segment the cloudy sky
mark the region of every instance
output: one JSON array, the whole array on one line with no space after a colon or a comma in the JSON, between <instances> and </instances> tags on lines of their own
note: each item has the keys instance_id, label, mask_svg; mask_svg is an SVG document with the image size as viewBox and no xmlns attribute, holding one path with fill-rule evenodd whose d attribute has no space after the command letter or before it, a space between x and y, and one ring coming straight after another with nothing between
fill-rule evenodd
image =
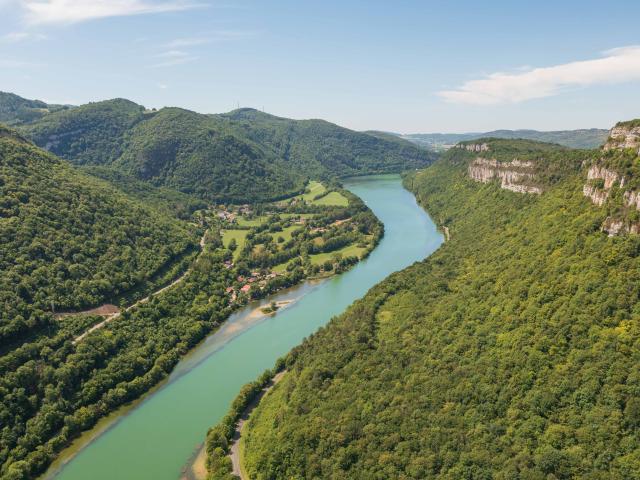
<instances>
[{"instance_id":1,"label":"cloudy sky","mask_svg":"<svg viewBox=\"0 0 640 480\"><path fill-rule=\"evenodd\" d=\"M441 1L317 0L0 0L0 90L51 102L76 104L122 96L150 107L179 106L207 113L229 111L238 105L259 108L278 115L296 118L323 118L358 130L375 129L407 133L482 131L500 128L566 129L610 126L618 120L640 117L640 2L630 1Z\"/></svg>"}]
</instances>

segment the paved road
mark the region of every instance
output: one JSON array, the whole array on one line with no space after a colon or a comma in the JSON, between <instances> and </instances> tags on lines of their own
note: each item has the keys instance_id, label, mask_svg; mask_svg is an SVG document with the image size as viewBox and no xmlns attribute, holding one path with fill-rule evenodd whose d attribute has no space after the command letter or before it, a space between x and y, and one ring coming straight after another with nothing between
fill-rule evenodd
<instances>
[{"instance_id":1,"label":"paved road","mask_svg":"<svg viewBox=\"0 0 640 480\"><path fill-rule=\"evenodd\" d=\"M253 401L246 408L237 424L231 446L229 455L232 461L232 474L238 476L242 480L250 480L243 473L240 466L239 443L243 426L253 410L259 403L262 398L277 384L278 384L287 371L282 371L274 376L272 380Z\"/></svg>"}]
</instances>

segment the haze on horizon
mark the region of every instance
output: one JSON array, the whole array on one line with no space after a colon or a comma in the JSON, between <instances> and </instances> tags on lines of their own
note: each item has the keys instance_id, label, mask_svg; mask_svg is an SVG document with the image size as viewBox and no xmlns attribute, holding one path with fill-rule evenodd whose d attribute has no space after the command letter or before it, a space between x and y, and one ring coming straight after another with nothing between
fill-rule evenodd
<instances>
[{"instance_id":1,"label":"haze on horizon","mask_svg":"<svg viewBox=\"0 0 640 480\"><path fill-rule=\"evenodd\" d=\"M50 102L78 104L121 96L151 107L178 106L205 113L224 112L240 106L262 109L276 115L294 118L322 118L356 130L376 129L402 133L487 131L502 128L551 130L585 128L607 128L619 120L640 117L640 41L637 32L640 4L614 0L606 5L594 1L540 2L524 5L503 1L480 5L470 1L442 2L324 1L302 5L293 1L261 2L254 0L227 2L211 0L0 0L0 15L5 19L0 26L0 90Z\"/></svg>"}]
</instances>

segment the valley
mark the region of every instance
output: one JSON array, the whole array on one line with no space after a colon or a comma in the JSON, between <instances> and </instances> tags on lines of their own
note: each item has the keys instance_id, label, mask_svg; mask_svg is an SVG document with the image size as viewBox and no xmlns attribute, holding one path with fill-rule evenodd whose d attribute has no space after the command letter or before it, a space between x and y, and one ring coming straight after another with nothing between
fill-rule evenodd
<instances>
[{"instance_id":1,"label":"valley","mask_svg":"<svg viewBox=\"0 0 640 480\"><path fill-rule=\"evenodd\" d=\"M237 311L178 364L163 385L131 409L124 410L121 416L110 417L109 425L100 425L101 433L98 437L87 433L87 442L72 446L72 458L62 454L63 462L56 463L45 477L64 479L85 478L89 475L93 478L177 478L197 445L203 441L211 418L221 419L242 385L256 377L305 337L319 328L388 274L421 258L436 249L442 240L434 225L416 204L412 195L403 189L397 176L363 178L345 182L345 188L366 202L385 226L385 234L370 255L347 272L330 278L308 281L300 286L251 303ZM272 316L260 314L260 306L267 306L272 302L293 301Z\"/></svg>"},{"instance_id":2,"label":"valley","mask_svg":"<svg viewBox=\"0 0 640 480\"><path fill-rule=\"evenodd\" d=\"M0 0L0 480L640 480L640 102L639 1L452 2L104 0Z\"/></svg>"},{"instance_id":3,"label":"valley","mask_svg":"<svg viewBox=\"0 0 640 480\"><path fill-rule=\"evenodd\" d=\"M241 447L242 468L248 478L634 478L640 472L637 404L638 316L638 238L634 198L638 154L633 122L618 123L603 150L582 151L526 140L483 139L460 143L429 168L404 178L422 205L451 236L433 255L384 280L281 362L287 373L244 422ZM209 433L211 478L228 478L224 461L223 421ZM588 186L603 192L596 203Z\"/></svg>"},{"instance_id":4,"label":"valley","mask_svg":"<svg viewBox=\"0 0 640 480\"><path fill-rule=\"evenodd\" d=\"M383 226L368 207L355 195L341 187L340 174L376 172L399 169L383 160L428 162L432 157L407 144L367 137L362 151L355 151L349 144L335 145L362 165L345 170L334 164L320 167L326 157L296 156L299 166L285 169L292 183L280 183L253 168L213 175L243 189L243 196L210 195L181 183L163 182L121 167L118 158L134 152L137 146L117 138L121 134L133 139L130 129L155 116L129 101L119 100L78 107L39 109L40 114L11 122L23 132L0 126L0 153L2 157L4 274L0 291L5 300L0 331L3 336L0 391L3 395L0 414L3 424L1 456L3 478L35 478L69 443L115 411L135 401L168 377L179 360L242 306L308 280L321 280L346 271L371 253L383 236ZM190 152L204 139L192 136L209 117L175 109L166 113L170 120L164 127L178 145L188 141ZM150 150L145 160L159 165L171 161L174 170L190 163L175 150L166 159L162 151ZM287 159L262 147L250 147L256 155L272 155L273 166ZM208 161L224 161L220 152L201 151ZM314 140L314 123L304 126L304 141ZM62 159L34 145L29 138L44 139L42 146L68 159ZM262 116L254 124L268 129L275 117ZM277 309L286 311L290 305L277 304L262 307L273 315ZM233 121L243 121L254 112L233 113ZM339 131L342 138L348 131L324 122L321 127ZM13 96L7 115L20 111ZM161 133L153 130L150 139L163 142ZM234 161L241 160L237 151L230 154ZM274 193L259 193L266 185ZM315 170L318 180L305 176ZM207 186L207 192L224 192L215 188ZM21 99L26 108L36 104Z\"/></svg>"}]
</instances>

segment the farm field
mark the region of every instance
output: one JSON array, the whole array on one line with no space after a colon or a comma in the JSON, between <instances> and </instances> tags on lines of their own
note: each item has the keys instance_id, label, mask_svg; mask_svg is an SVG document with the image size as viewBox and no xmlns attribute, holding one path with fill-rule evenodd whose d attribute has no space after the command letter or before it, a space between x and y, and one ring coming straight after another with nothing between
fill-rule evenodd
<instances>
[{"instance_id":1,"label":"farm field","mask_svg":"<svg viewBox=\"0 0 640 480\"><path fill-rule=\"evenodd\" d=\"M243 216L239 217L238 216L237 222L239 226L246 227L253 227L258 226L266 222L269 217L267 216L261 216L249 219Z\"/></svg>"},{"instance_id":2,"label":"farm field","mask_svg":"<svg viewBox=\"0 0 640 480\"><path fill-rule=\"evenodd\" d=\"M312 205L333 206L348 206L348 199L338 192L331 192L323 197L319 199L315 200L311 202Z\"/></svg>"},{"instance_id":3,"label":"farm field","mask_svg":"<svg viewBox=\"0 0 640 480\"><path fill-rule=\"evenodd\" d=\"M224 230L222 233L222 239L224 247L227 249L232 239L236 239L237 247L233 254L235 261L239 256L241 251L246 241L246 237L249 231L250 230Z\"/></svg>"},{"instance_id":4,"label":"farm field","mask_svg":"<svg viewBox=\"0 0 640 480\"><path fill-rule=\"evenodd\" d=\"M316 254L310 255L311 263L315 265L323 264L325 262L332 259L335 254L341 254L343 258L351 256L360 256L366 249L362 247L358 247L357 245L350 245L343 248L332 252Z\"/></svg>"}]
</instances>

